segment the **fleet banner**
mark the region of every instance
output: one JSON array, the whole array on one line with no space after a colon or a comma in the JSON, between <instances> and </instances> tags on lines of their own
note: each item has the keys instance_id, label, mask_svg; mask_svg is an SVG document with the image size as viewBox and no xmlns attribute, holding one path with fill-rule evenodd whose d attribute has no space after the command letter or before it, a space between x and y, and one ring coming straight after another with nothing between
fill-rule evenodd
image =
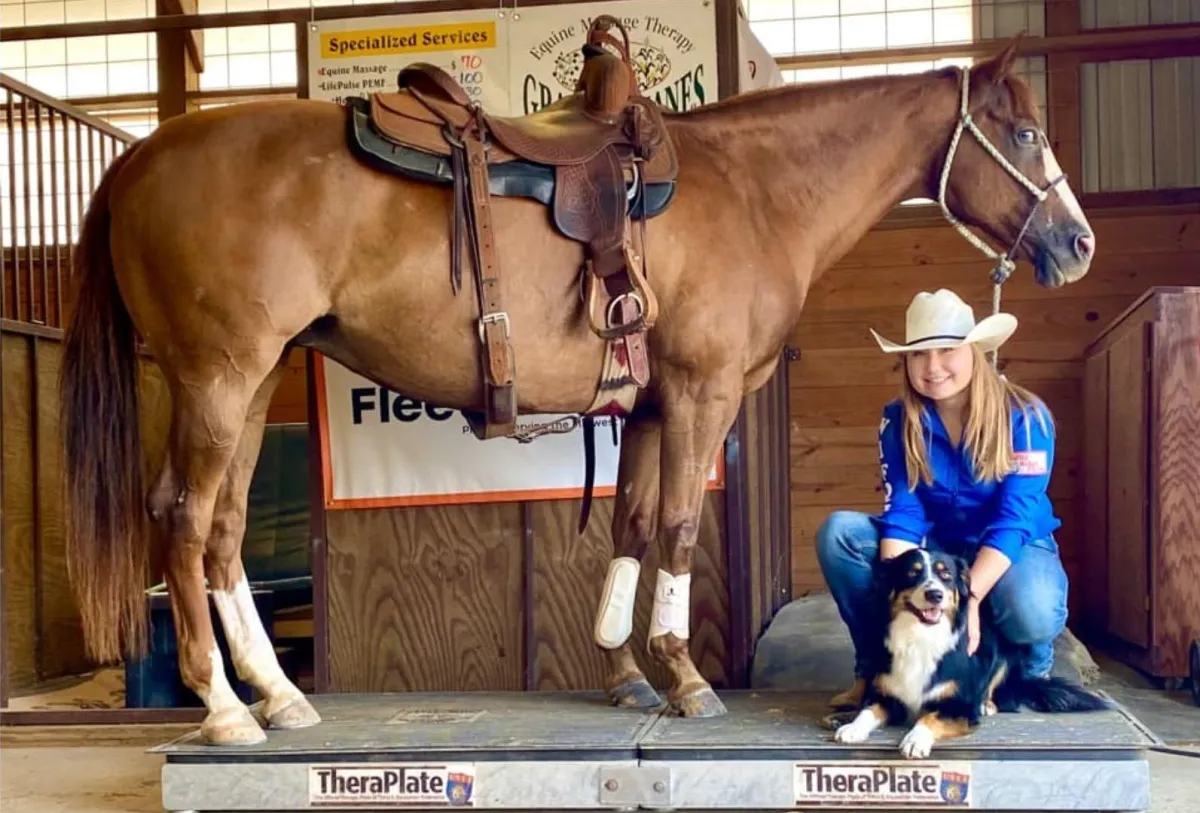
<instances>
[{"instance_id":1,"label":"fleet banner","mask_svg":"<svg viewBox=\"0 0 1200 813\"><path fill-rule=\"evenodd\" d=\"M528 114L571 92L582 65L581 44L591 21L599 14L613 14L625 24L631 40L631 56L642 92L673 110L687 110L719 98L715 20L710 0L621 0L522 7L464 10L315 21L309 24L309 98L335 101L396 88L396 76L402 67L418 61L440 65L489 111L513 116ZM379 385L318 354L316 367L317 408L323 457L324 501L327 509L361 508L523 500L579 498L582 494L584 474L583 428L543 436L525 445L509 439L476 440L459 412L418 401ZM595 495L613 495L620 447L613 443L609 418L597 419ZM518 427L571 420L566 415L523 415ZM723 458L719 453L708 477L708 488L724 488ZM754 35L739 31L741 48Z\"/></svg>"}]
</instances>

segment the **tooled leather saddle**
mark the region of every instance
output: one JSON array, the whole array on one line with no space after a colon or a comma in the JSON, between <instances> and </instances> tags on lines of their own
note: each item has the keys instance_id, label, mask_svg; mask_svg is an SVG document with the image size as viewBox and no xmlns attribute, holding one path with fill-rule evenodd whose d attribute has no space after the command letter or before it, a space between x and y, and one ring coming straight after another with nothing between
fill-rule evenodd
<instances>
[{"instance_id":1,"label":"tooled leather saddle","mask_svg":"<svg viewBox=\"0 0 1200 813\"><path fill-rule=\"evenodd\" d=\"M591 24L583 50L585 61L574 93L520 118L488 114L445 70L425 62L407 66L398 75L399 92L375 93L368 99L349 99L351 146L358 156L376 167L421 180L452 185L454 206L450 282L456 294L462 286L462 242L468 242L480 312L479 325L486 399L484 413L464 413L473 433L480 439L505 436L528 440L516 433L517 405L514 353L509 338L509 319L501 298L500 267L490 209L491 196L518 195L543 201L557 230L584 246L588 315L593 332L606 340L624 342L632 378L641 389L649 382L645 334L658 318L658 303L645 274L645 220L665 210L673 196L677 169L676 155L657 103L640 93L630 58L629 36L617 18L602 14ZM640 222L640 247L634 247L632 221ZM619 28L623 43L607 32Z\"/></svg>"}]
</instances>

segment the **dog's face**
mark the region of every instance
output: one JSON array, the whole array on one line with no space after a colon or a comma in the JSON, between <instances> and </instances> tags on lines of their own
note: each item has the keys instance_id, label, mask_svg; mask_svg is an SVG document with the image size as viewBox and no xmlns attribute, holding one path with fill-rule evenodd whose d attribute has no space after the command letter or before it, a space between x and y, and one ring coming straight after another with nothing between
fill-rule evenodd
<instances>
[{"instance_id":1,"label":"dog's face","mask_svg":"<svg viewBox=\"0 0 1200 813\"><path fill-rule=\"evenodd\" d=\"M884 569L892 620L896 619L901 613L911 613L923 624L931 626L945 623L956 630L965 624L966 615L963 611L969 596L969 567L964 559L946 554L915 548L887 561Z\"/></svg>"}]
</instances>

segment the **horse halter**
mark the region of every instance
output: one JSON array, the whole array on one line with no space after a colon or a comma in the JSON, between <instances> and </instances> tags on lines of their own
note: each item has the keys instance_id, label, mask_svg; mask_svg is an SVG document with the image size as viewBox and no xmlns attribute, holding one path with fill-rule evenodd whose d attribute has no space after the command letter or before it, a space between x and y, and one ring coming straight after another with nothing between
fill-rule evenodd
<instances>
[{"instance_id":1,"label":"horse halter","mask_svg":"<svg viewBox=\"0 0 1200 813\"><path fill-rule=\"evenodd\" d=\"M1008 279L1015 267L1013 257L1040 206L1056 186L1066 178L1065 172L1047 184L1044 188L1040 188L1012 164L992 143L974 122L968 110L970 68L964 67L961 72L961 95L958 121L947 152L939 183L938 202L945 218L969 242L998 263L989 276L993 282L993 313L999 312L1001 285ZM1005 170L1028 190L1035 199L1021 229L1007 251L1002 254L993 249L973 233L951 212L946 203L946 194L950 169L964 128L969 130L981 145ZM992 365L996 365L997 353L992 351Z\"/></svg>"}]
</instances>

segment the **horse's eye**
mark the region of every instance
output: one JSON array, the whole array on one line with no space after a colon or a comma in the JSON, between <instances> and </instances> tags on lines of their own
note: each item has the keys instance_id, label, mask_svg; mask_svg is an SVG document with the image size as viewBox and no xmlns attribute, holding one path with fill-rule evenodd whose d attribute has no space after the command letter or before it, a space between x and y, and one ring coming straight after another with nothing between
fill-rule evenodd
<instances>
[{"instance_id":1,"label":"horse's eye","mask_svg":"<svg viewBox=\"0 0 1200 813\"><path fill-rule=\"evenodd\" d=\"M1026 128L1018 131L1016 135L1019 143L1026 146L1035 145L1038 141L1038 132L1034 129Z\"/></svg>"}]
</instances>

